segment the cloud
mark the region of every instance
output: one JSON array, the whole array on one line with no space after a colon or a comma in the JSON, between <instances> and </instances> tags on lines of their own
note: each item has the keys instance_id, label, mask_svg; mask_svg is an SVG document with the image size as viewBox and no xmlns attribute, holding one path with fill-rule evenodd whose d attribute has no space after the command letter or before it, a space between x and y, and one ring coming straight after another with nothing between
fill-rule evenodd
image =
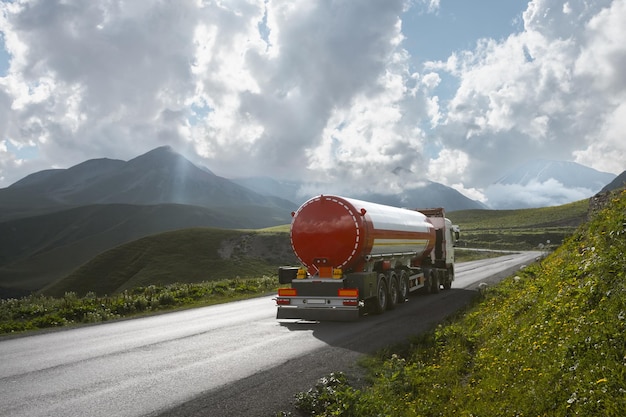
<instances>
[{"instance_id":1,"label":"cloud","mask_svg":"<svg viewBox=\"0 0 626 417\"><path fill-rule=\"evenodd\" d=\"M263 169L281 168L283 176L307 168L313 179L334 181L374 188L385 186L385 170L392 179L390 165L410 163L407 158L400 157L399 148L414 143L414 138L407 138L403 129L401 104L406 94L407 56L400 46L402 36L399 15L403 9L403 1L387 2L316 2L304 7L274 7L268 3L268 23L270 27L270 52L252 51L249 59L258 65L259 73L272 75L259 78L259 91L243 94L241 110L262 126L263 130L249 150L266 164ZM272 36L274 26L280 30Z\"/></svg>"},{"instance_id":2,"label":"cloud","mask_svg":"<svg viewBox=\"0 0 626 417\"><path fill-rule=\"evenodd\" d=\"M0 187L39 169L68 166L96 157L127 159L166 143L220 175L230 177L258 175L332 183L337 191L392 192L415 187L428 178L449 185L469 196L485 202L486 188L510 167L530 159L576 160L602 171L622 172L626 153L623 137L626 95L626 43L626 0L571 1L533 0L523 15L523 28L504 39L480 39L472 50L454 52L446 61L418 63L406 48L403 18L409 13L439 13L439 0L344 1L238 0L223 2L184 0L177 2L138 2L30 1L0 2L0 30L11 58L9 70L0 80ZM35 149L37 158L23 158L20 149Z\"/></svg>"},{"instance_id":3,"label":"cloud","mask_svg":"<svg viewBox=\"0 0 626 417\"><path fill-rule=\"evenodd\" d=\"M465 172L469 163L469 158L467 154L462 151L456 150L442 149L436 158L430 160L428 166L428 178L433 181L445 184L455 189L470 198L484 203L487 199L481 190L474 188L467 188L463 182Z\"/></svg>"},{"instance_id":4,"label":"cloud","mask_svg":"<svg viewBox=\"0 0 626 417\"><path fill-rule=\"evenodd\" d=\"M470 161L464 174L467 182L479 188L484 188L514 163L539 157L560 160L577 160L599 170L618 173L625 169L624 146L616 141L626 90L626 74L623 70L626 56L626 45L620 40L626 38L626 27L622 23L626 17L626 2L622 0L589 2L571 1L564 8L560 1L538 0L529 3L524 15L524 30L500 42L489 39L480 40L475 50L453 54L446 62L427 63L429 69L448 72L459 79L460 86L444 110L446 117L437 133L444 148L461 151L468 155Z\"/></svg>"},{"instance_id":5,"label":"cloud","mask_svg":"<svg viewBox=\"0 0 626 417\"><path fill-rule=\"evenodd\" d=\"M176 146L185 142L178 129L184 124L185 104L196 88L189 64L192 53L193 28L198 18L191 11L192 2L162 3L153 4L112 2L46 2L2 3L5 15L1 28L7 40L7 47L12 56L9 72L0 83L4 91L12 97L10 119L0 128L3 136L18 142L35 142L46 160L59 165L80 161L85 155L118 156L149 149L151 145L166 141Z\"/></svg>"},{"instance_id":6,"label":"cloud","mask_svg":"<svg viewBox=\"0 0 626 417\"><path fill-rule=\"evenodd\" d=\"M593 190L580 187L566 187L561 183L554 179L550 179L544 182L540 182L534 179L525 185L517 184L491 184L485 191L488 202L491 207L496 207L500 209L507 209L528 208L554 206L585 199L594 194Z\"/></svg>"},{"instance_id":7,"label":"cloud","mask_svg":"<svg viewBox=\"0 0 626 417\"><path fill-rule=\"evenodd\" d=\"M127 158L166 143L182 151L199 156L212 170L231 176L267 173L284 177L309 171L311 178L340 178L345 182L372 182L372 187L386 187L385 172L390 176L394 166L414 166L423 137L415 122L426 111L427 101L405 112L409 57L402 47L401 14L406 6L402 0L383 2L256 2L236 1L220 4L186 1L174 3L78 2L19 2L3 5L5 17L0 26L7 39L6 46L12 55L11 68L0 84L6 93L10 117L0 128L2 135L17 143L35 143L44 159L60 167L79 162L87 155Z\"/></svg>"}]
</instances>

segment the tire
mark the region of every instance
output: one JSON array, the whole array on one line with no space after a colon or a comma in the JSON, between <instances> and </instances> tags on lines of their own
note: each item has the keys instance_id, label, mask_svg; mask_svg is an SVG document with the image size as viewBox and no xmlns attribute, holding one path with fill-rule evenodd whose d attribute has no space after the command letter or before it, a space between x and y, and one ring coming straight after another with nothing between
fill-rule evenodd
<instances>
[{"instance_id":1,"label":"tire","mask_svg":"<svg viewBox=\"0 0 626 417\"><path fill-rule=\"evenodd\" d=\"M447 290L451 289L452 283L454 279L454 271L453 267L449 267L446 272L445 277L445 281L443 285L444 289Z\"/></svg>"},{"instance_id":2,"label":"tire","mask_svg":"<svg viewBox=\"0 0 626 417\"><path fill-rule=\"evenodd\" d=\"M422 293L428 295L433 293L433 288L434 272L431 270L426 270L424 274L426 278L426 281L424 286L422 289Z\"/></svg>"},{"instance_id":3,"label":"tire","mask_svg":"<svg viewBox=\"0 0 626 417\"><path fill-rule=\"evenodd\" d=\"M450 268L449 268L444 272L442 273L443 277L443 283L442 283L444 291L445 290L450 290L448 289L452 288L452 275L450 275Z\"/></svg>"},{"instance_id":4,"label":"tire","mask_svg":"<svg viewBox=\"0 0 626 417\"><path fill-rule=\"evenodd\" d=\"M436 294L440 292L440 286L439 273L436 271L432 271L431 274L431 292L432 294Z\"/></svg>"},{"instance_id":5,"label":"tire","mask_svg":"<svg viewBox=\"0 0 626 417\"><path fill-rule=\"evenodd\" d=\"M379 276L377 290L377 294L374 299L373 308L375 314L381 314L387 309L388 297L388 292L387 285L384 278L383 279L384 275Z\"/></svg>"},{"instance_id":6,"label":"tire","mask_svg":"<svg viewBox=\"0 0 626 417\"><path fill-rule=\"evenodd\" d=\"M398 275L398 302L403 303L407 301L409 293L409 286L408 279L406 271L401 271Z\"/></svg>"},{"instance_id":7,"label":"tire","mask_svg":"<svg viewBox=\"0 0 626 417\"><path fill-rule=\"evenodd\" d=\"M398 303L399 295L399 290L398 281L395 273L392 272L388 278L389 285L388 292L388 297L387 310L393 310Z\"/></svg>"}]
</instances>

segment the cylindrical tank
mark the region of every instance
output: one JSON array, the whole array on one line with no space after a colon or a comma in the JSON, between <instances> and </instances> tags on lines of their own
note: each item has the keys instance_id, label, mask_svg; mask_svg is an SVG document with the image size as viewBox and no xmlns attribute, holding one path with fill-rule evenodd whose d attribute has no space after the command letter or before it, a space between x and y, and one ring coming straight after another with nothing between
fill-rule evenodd
<instances>
[{"instance_id":1,"label":"cylindrical tank","mask_svg":"<svg viewBox=\"0 0 626 417\"><path fill-rule=\"evenodd\" d=\"M361 271L367 261L378 256L396 254L417 257L429 255L435 243L435 231L433 226L424 214L413 210L399 208L342 197L329 195L321 195L308 200L294 213L291 226L291 243L295 254L313 275L322 267L341 268L345 271Z\"/></svg>"}]
</instances>

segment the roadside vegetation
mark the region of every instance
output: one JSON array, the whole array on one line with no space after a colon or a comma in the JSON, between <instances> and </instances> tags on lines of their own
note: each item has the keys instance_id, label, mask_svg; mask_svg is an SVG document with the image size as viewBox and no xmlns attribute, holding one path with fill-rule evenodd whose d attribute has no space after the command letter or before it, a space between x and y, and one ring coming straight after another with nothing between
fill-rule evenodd
<instances>
[{"instance_id":1,"label":"roadside vegetation","mask_svg":"<svg viewBox=\"0 0 626 417\"><path fill-rule=\"evenodd\" d=\"M553 249L560 245L575 232L578 227L586 221L589 205L587 199L555 207L511 210L466 210L448 213L448 215L454 223L460 225L462 236L460 246L464 247L509 250L522 250Z\"/></svg>"},{"instance_id":2,"label":"roadside vegetation","mask_svg":"<svg viewBox=\"0 0 626 417\"><path fill-rule=\"evenodd\" d=\"M473 306L424 335L370 357L364 363L370 374L369 385L354 388L345 374L335 373L321 379L315 387L296 396L297 415L334 416L446 416L450 415L473 416L505 415L510 416L626 416L626 242L626 191L613 195L607 208L598 212L591 221L581 226L563 245L542 261L528 267L480 295Z\"/></svg>"},{"instance_id":3,"label":"roadside vegetation","mask_svg":"<svg viewBox=\"0 0 626 417\"><path fill-rule=\"evenodd\" d=\"M100 322L176 309L212 305L258 296L275 290L278 286L278 278L266 276L259 278L240 279L240 278L192 284L174 284L163 286L152 285L145 287L139 287L109 296L97 296L93 291L80 298L73 292L67 292L63 297L54 297L42 295L32 295L18 299L0 300L0 334L14 333L30 330Z\"/></svg>"}]
</instances>

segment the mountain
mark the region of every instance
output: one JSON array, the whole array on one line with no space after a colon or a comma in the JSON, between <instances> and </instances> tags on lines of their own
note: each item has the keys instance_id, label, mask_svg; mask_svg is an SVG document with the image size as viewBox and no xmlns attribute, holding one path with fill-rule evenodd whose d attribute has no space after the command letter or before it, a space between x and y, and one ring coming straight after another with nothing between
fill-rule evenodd
<instances>
[{"instance_id":1,"label":"mountain","mask_svg":"<svg viewBox=\"0 0 626 417\"><path fill-rule=\"evenodd\" d=\"M495 209L511 209L554 206L589 198L599 191L605 185L615 178L614 174L603 172L572 162L537 159L516 168L509 172L485 190L489 207Z\"/></svg>"},{"instance_id":2,"label":"mountain","mask_svg":"<svg viewBox=\"0 0 626 417\"><path fill-rule=\"evenodd\" d=\"M95 204L129 204L144 205L167 204L183 204L210 208L249 205L276 208L288 213L293 210L294 204L281 198L262 195L216 175L206 169L198 167L166 145L153 150L129 161L106 159L93 159L67 169L42 171L28 176L8 187L0 190L0 220L24 217L80 206Z\"/></svg>"},{"instance_id":3,"label":"mountain","mask_svg":"<svg viewBox=\"0 0 626 417\"><path fill-rule=\"evenodd\" d=\"M237 184L264 195L282 198L295 203L299 205L303 203L314 195L301 195L300 190L304 184L302 182L277 180L266 176L256 177L237 178L230 180Z\"/></svg>"},{"instance_id":4,"label":"mountain","mask_svg":"<svg viewBox=\"0 0 626 417\"><path fill-rule=\"evenodd\" d=\"M527 185L533 182L544 183L552 179L557 181L567 188L584 188L599 191L602 187L615 178L614 174L598 171L592 168L573 162L548 160L544 159L537 159L526 163L509 172L499 179L496 184L511 185L509 184Z\"/></svg>"},{"instance_id":5,"label":"mountain","mask_svg":"<svg viewBox=\"0 0 626 417\"><path fill-rule=\"evenodd\" d=\"M486 209L484 205L474 200L470 199L454 189L439 183L427 181L423 187L403 191L401 194L387 195L378 194L356 195L355 198L370 201L376 203L399 207L414 208L428 208L443 207L448 212L460 210L479 209Z\"/></svg>"},{"instance_id":6,"label":"mountain","mask_svg":"<svg viewBox=\"0 0 626 417\"><path fill-rule=\"evenodd\" d=\"M211 173L209 169L198 167L168 147L160 147L129 161L109 159L91 159L67 169L44 170L28 176L6 188L0 190L0 298L23 295L29 292L36 291L65 276L101 252L142 237L166 231L192 227L241 228L261 228L290 223L290 213L298 207L294 203L277 197L262 195Z\"/></svg>"},{"instance_id":7,"label":"mountain","mask_svg":"<svg viewBox=\"0 0 626 417\"><path fill-rule=\"evenodd\" d=\"M620 174L612 181L600 190L601 193L626 188L626 171L625 171Z\"/></svg>"},{"instance_id":8,"label":"mountain","mask_svg":"<svg viewBox=\"0 0 626 417\"><path fill-rule=\"evenodd\" d=\"M351 193L338 193L343 196L398 207L421 208L443 207L448 211L472 209L483 209L488 208L481 203L466 197L455 189L436 182L426 181L422 187L405 190L401 193L388 195L375 193L361 193L355 190ZM300 204L315 196L314 194L305 194L301 192L306 184L294 181L279 181L266 177L251 177L247 178L233 179L236 183L266 195L281 197ZM316 184L316 189L324 189L320 184ZM335 186L331 184L327 189L332 190ZM328 194L336 194L330 190Z\"/></svg>"}]
</instances>

